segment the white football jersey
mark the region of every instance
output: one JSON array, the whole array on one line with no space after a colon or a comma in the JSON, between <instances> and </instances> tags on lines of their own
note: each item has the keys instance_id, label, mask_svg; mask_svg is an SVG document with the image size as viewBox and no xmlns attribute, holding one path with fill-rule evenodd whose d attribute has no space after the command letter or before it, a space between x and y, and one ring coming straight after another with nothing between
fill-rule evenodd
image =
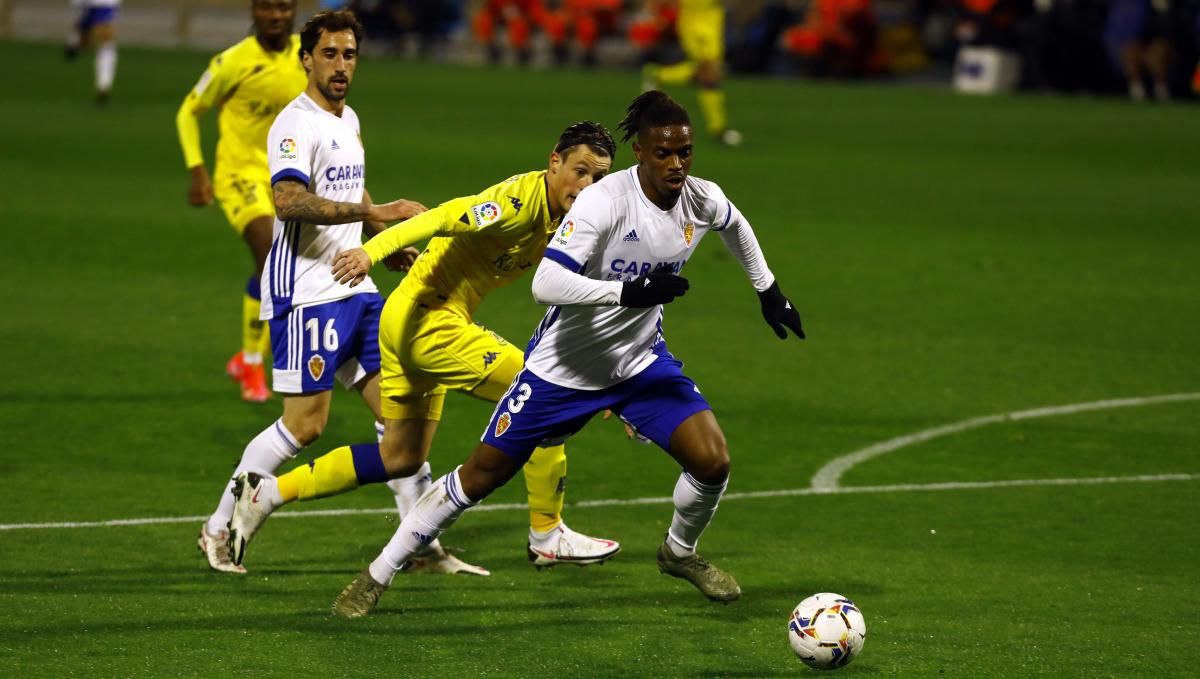
<instances>
[{"instance_id":1,"label":"white football jersey","mask_svg":"<svg viewBox=\"0 0 1200 679\"><path fill-rule=\"evenodd\" d=\"M688 176L680 198L672 209L663 212L644 195L635 167L610 175L582 192L550 242L544 257L593 280L626 282L655 271L679 274L706 233L743 225L743 217L715 183ZM643 309L618 306L551 306L530 342L525 366L545 381L580 390L599 390L628 379L648 367L663 349L662 305Z\"/></svg>"},{"instance_id":2,"label":"white football jersey","mask_svg":"<svg viewBox=\"0 0 1200 679\"><path fill-rule=\"evenodd\" d=\"M357 203L362 201L365 183L364 151L360 139L358 117L349 106L344 107L341 118L327 112L303 92L282 110L273 123L267 138L267 150L272 185L286 178L298 180L316 195L332 201ZM343 299L359 293L376 292L377 288L369 276L355 288L337 282L331 274L334 257L338 252L362 246L362 222L328 225L280 221L277 217L274 222L274 239L261 279L262 301L260 319L280 318L292 309Z\"/></svg>"}]
</instances>

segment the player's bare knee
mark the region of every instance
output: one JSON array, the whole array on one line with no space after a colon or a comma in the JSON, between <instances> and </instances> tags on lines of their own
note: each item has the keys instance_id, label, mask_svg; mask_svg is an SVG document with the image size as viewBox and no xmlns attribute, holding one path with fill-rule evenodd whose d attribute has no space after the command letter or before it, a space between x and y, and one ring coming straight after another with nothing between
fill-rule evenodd
<instances>
[{"instance_id":1,"label":"player's bare knee","mask_svg":"<svg viewBox=\"0 0 1200 679\"><path fill-rule=\"evenodd\" d=\"M384 466L389 478L400 478L412 476L420 470L426 460L421 448L409 445L390 443L386 437L379 447Z\"/></svg>"},{"instance_id":2,"label":"player's bare knee","mask_svg":"<svg viewBox=\"0 0 1200 679\"><path fill-rule=\"evenodd\" d=\"M731 463L724 437L719 435L709 437L689 455L688 473L703 484L721 484L729 477Z\"/></svg>"}]
</instances>

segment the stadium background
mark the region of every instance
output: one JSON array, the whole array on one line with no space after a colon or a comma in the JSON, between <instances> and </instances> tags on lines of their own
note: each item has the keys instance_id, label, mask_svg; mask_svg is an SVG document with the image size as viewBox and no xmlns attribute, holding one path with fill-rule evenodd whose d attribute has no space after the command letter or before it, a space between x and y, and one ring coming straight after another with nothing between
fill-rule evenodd
<instances>
[{"instance_id":1,"label":"stadium background","mask_svg":"<svg viewBox=\"0 0 1200 679\"><path fill-rule=\"evenodd\" d=\"M172 118L180 100L205 66L212 49L123 45L113 101L98 110L90 100L90 67L62 62L60 44L27 36L0 41L0 54L13 66L1 109L0 188L4 208L0 282L10 293L0 325L4 354L0 515L0 668L14 676L395 675L532 675L774 676L804 672L787 647L784 627L792 605L813 591L840 591L863 606L869 630L865 652L843 673L897 676L1192 676L1196 665L1200 440L1200 248L1194 200L1200 139L1191 105L1137 106L1116 97L963 97L947 87L736 77L729 84L731 113L748 140L737 150L698 140L695 174L720 182L755 226L772 267L806 319L809 341L780 343L763 324L744 275L716 241L705 245L686 270L694 289L665 313L668 340L717 409L735 459L731 490L704 542L704 552L738 575L747 594L735 606L712 607L686 585L657 574L652 557L670 514L666 497L676 472L664 454L626 441L613 423L594 423L572 441L569 519L577 528L622 539L626 550L606 567L535 572L525 561L522 492L517 483L459 522L445 541L494 571L491 579L402 578L374 616L348 624L327 614L333 597L393 531L386 489L371 488L279 515L255 542L245 578L210 573L194 547L195 530L248 437L277 415L278 403L244 405L220 369L237 342L237 297L249 261L217 210L191 210ZM565 123L588 116L613 127L640 84L635 71L499 68L377 57L364 60L351 99L364 124L373 192L435 202L544 163L554 135ZM812 476L837 456L972 418L1044 407L1175 394L1180 398L986 424L911 444L850 469L835 492L812 493ZM431 459L438 474L466 456L491 408L453 397ZM541 317L525 281L486 303L479 320L519 343ZM304 455L372 434L361 407L339 392L325 437ZM29 16L6 3L5 30ZM245 19L213 46L243 36ZM130 518L162 520L131 525L96 524ZM312 510L363 511L330 516L300 514Z\"/></svg>"}]
</instances>

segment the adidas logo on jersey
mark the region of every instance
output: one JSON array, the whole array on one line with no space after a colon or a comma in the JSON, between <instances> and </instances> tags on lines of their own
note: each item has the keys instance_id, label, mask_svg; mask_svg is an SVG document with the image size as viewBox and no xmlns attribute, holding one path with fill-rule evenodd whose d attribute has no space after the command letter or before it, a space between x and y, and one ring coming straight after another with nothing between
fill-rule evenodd
<instances>
[{"instance_id":1,"label":"adidas logo on jersey","mask_svg":"<svg viewBox=\"0 0 1200 679\"><path fill-rule=\"evenodd\" d=\"M631 230L631 231L623 237L623 242L639 242L640 240L635 230Z\"/></svg>"},{"instance_id":2,"label":"adidas logo on jersey","mask_svg":"<svg viewBox=\"0 0 1200 679\"><path fill-rule=\"evenodd\" d=\"M332 141L331 150L338 150L341 148L338 144L335 139L333 140Z\"/></svg>"}]
</instances>

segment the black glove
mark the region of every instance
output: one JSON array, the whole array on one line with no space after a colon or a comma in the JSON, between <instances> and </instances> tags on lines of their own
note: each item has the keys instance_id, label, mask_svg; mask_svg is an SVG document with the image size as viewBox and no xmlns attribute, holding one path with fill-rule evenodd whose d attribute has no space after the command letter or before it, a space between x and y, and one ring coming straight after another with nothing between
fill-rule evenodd
<instances>
[{"instance_id":1,"label":"black glove","mask_svg":"<svg viewBox=\"0 0 1200 679\"><path fill-rule=\"evenodd\" d=\"M619 304L623 306L637 308L648 308L661 304L665 304L684 294L689 288L689 284L686 278L674 274L664 273L650 273L623 284Z\"/></svg>"},{"instance_id":2,"label":"black glove","mask_svg":"<svg viewBox=\"0 0 1200 679\"><path fill-rule=\"evenodd\" d=\"M767 290L758 293L764 318L780 339L787 339L787 333L784 327L789 328L802 340L806 337L801 325L801 319L797 311L788 299L781 291L776 280Z\"/></svg>"}]
</instances>

